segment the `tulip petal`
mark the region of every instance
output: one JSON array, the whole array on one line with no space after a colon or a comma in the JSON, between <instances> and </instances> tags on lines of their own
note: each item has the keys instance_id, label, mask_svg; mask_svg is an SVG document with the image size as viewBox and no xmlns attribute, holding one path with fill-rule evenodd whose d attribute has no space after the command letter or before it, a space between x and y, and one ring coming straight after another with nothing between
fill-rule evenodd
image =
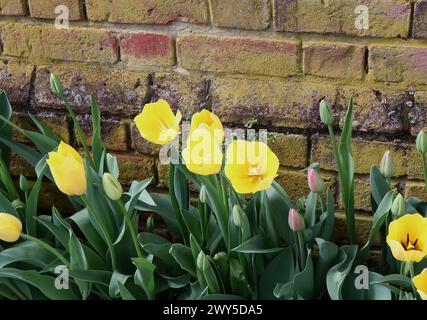
<instances>
[{"instance_id":1,"label":"tulip petal","mask_svg":"<svg viewBox=\"0 0 427 320\"><path fill-rule=\"evenodd\" d=\"M141 113L135 117L134 121L143 138L153 143L163 145L172 141L179 132L179 125L183 116L179 110L175 116L172 110L168 103L165 100L161 99L154 103L150 103L145 105Z\"/></svg>"},{"instance_id":2,"label":"tulip petal","mask_svg":"<svg viewBox=\"0 0 427 320\"><path fill-rule=\"evenodd\" d=\"M22 224L20 220L14 216L6 213L0 213L0 240L2 240L8 242L14 242L18 240L21 234L22 230Z\"/></svg>"}]
</instances>

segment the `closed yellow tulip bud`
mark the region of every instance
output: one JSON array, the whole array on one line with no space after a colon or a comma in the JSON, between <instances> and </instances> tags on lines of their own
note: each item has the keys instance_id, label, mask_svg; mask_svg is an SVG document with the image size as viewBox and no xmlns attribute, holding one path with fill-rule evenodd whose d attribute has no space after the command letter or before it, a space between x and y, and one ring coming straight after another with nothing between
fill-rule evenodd
<instances>
[{"instance_id":1,"label":"closed yellow tulip bud","mask_svg":"<svg viewBox=\"0 0 427 320\"><path fill-rule=\"evenodd\" d=\"M0 213L0 240L2 240L8 242L14 242L18 240L21 234L22 230L22 224L20 220L14 216L10 214L6 213Z\"/></svg>"},{"instance_id":2,"label":"closed yellow tulip bud","mask_svg":"<svg viewBox=\"0 0 427 320\"><path fill-rule=\"evenodd\" d=\"M56 152L50 152L47 161L55 182L61 192L70 196L82 196L86 191L87 186L86 183L86 177L83 160L76 150L69 145L63 142L61 142Z\"/></svg>"}]
</instances>

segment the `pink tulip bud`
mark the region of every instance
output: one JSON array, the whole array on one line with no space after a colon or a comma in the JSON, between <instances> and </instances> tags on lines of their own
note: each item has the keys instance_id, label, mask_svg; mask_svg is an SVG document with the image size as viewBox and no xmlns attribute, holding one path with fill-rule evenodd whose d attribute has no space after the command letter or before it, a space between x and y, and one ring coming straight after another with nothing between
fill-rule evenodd
<instances>
[{"instance_id":1,"label":"pink tulip bud","mask_svg":"<svg viewBox=\"0 0 427 320\"><path fill-rule=\"evenodd\" d=\"M305 228L305 222L303 217L296 209L292 208L291 208L289 212L288 219L288 223L290 228L295 232L299 232L304 230Z\"/></svg>"},{"instance_id":2,"label":"pink tulip bud","mask_svg":"<svg viewBox=\"0 0 427 320\"><path fill-rule=\"evenodd\" d=\"M311 191L317 193L321 193L324 191L325 187L325 185L323 179L322 179L316 169L310 168L308 171L308 184Z\"/></svg>"}]
</instances>

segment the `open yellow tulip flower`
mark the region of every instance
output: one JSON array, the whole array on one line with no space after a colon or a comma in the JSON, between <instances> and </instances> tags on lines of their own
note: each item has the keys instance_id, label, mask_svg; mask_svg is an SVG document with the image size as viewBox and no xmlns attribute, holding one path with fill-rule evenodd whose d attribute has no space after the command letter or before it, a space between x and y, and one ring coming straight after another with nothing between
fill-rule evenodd
<instances>
[{"instance_id":1,"label":"open yellow tulip flower","mask_svg":"<svg viewBox=\"0 0 427 320\"><path fill-rule=\"evenodd\" d=\"M50 152L47 161L55 182L59 189L65 194L72 196L82 196L86 191L87 187L85 170L83 160L77 151L69 145L61 141L56 152Z\"/></svg>"},{"instance_id":2,"label":"open yellow tulip flower","mask_svg":"<svg viewBox=\"0 0 427 320\"><path fill-rule=\"evenodd\" d=\"M168 103L164 99L159 99L157 102L146 104L140 114L135 117L134 121L142 137L150 142L161 145L165 145L175 139L179 132L179 127L182 117L181 112L178 110L175 116L172 110Z\"/></svg>"},{"instance_id":3,"label":"open yellow tulip flower","mask_svg":"<svg viewBox=\"0 0 427 320\"><path fill-rule=\"evenodd\" d=\"M386 241L390 248L395 259L405 262L420 262L427 254L427 218L422 217L420 214L407 214L391 222L389 226L389 230Z\"/></svg>"},{"instance_id":4,"label":"open yellow tulip flower","mask_svg":"<svg viewBox=\"0 0 427 320\"><path fill-rule=\"evenodd\" d=\"M0 240L2 240L8 242L14 242L18 240L21 234L22 230L22 224L20 220L14 216L10 214L6 213L0 213Z\"/></svg>"},{"instance_id":5,"label":"open yellow tulip flower","mask_svg":"<svg viewBox=\"0 0 427 320\"><path fill-rule=\"evenodd\" d=\"M268 189L277 175L279 165L279 161L277 157L265 143L261 142L253 141L235 140L228 146L226 154L225 173L234 188L237 192L242 194L251 193Z\"/></svg>"},{"instance_id":6,"label":"open yellow tulip flower","mask_svg":"<svg viewBox=\"0 0 427 320\"><path fill-rule=\"evenodd\" d=\"M221 146L208 129L202 127L199 129L195 129L190 135L186 147L182 152L182 156L189 171L204 176L218 173L221 169L223 159L223 155L221 150Z\"/></svg>"},{"instance_id":7,"label":"open yellow tulip flower","mask_svg":"<svg viewBox=\"0 0 427 320\"><path fill-rule=\"evenodd\" d=\"M190 136L195 130L200 129L204 129L208 130L218 143L222 143L224 139L224 131L223 126L220 120L216 115L209 111L204 108L202 111L195 113L192 117L190 128Z\"/></svg>"},{"instance_id":8,"label":"open yellow tulip flower","mask_svg":"<svg viewBox=\"0 0 427 320\"><path fill-rule=\"evenodd\" d=\"M412 280L417 290L417 291L422 299L423 300L427 300L427 268L425 268L421 273L414 277L413 278Z\"/></svg>"}]
</instances>

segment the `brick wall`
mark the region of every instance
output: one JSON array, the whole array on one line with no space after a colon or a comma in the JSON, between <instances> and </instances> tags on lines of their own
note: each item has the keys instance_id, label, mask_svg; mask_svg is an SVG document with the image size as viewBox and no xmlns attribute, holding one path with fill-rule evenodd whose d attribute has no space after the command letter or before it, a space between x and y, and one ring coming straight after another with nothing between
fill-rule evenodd
<instances>
[{"instance_id":1,"label":"brick wall","mask_svg":"<svg viewBox=\"0 0 427 320\"><path fill-rule=\"evenodd\" d=\"M53 72L60 76L67 88L67 95L75 105L84 128L88 128L89 94L95 92L103 112L104 139L120 158L123 181L153 176L158 191L164 188L166 172L156 159L158 149L141 139L130 121L148 101L164 98L187 115L203 108L212 109L230 127L237 127L255 118L259 127L278 133L271 144L281 160L279 180L293 198L307 191L305 176L300 170L311 161L320 162L325 179L338 195L336 173L326 131L319 121L318 102L326 96L337 115L343 116L350 94L355 96L355 112L354 116L357 208L360 212L359 220L360 234L366 233L369 220L370 192L368 175L371 164L378 163L384 151L391 148L398 167L398 176L393 182L405 194L427 198L423 190L420 159L414 149L415 134L425 126L427 117L427 0L410 1L404 0L129 0L0 0L0 31L1 37L0 88L5 89L17 111L16 121L27 126L25 112L29 111L41 117L67 141L75 144L75 135L62 105L49 91L49 73ZM54 27L55 7L62 4L69 8L71 22L69 30L58 30ZM364 4L369 10L369 29L357 29L355 7ZM14 161L14 173L32 173L18 161ZM343 124L336 122L337 129Z\"/></svg>"}]
</instances>

